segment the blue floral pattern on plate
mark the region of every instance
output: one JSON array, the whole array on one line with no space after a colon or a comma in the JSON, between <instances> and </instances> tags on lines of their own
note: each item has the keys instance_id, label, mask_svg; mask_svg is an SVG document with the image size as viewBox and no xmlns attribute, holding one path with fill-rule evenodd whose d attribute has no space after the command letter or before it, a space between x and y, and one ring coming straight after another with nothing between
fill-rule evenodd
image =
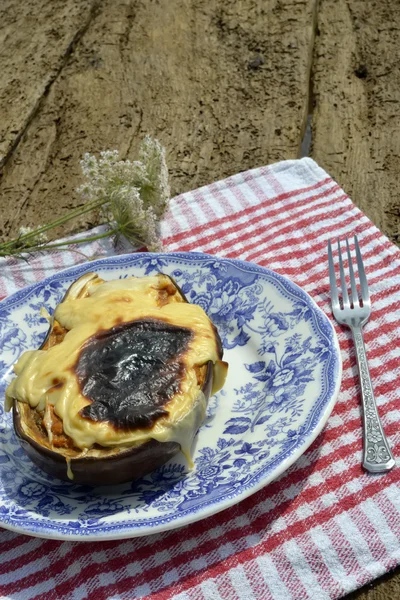
<instances>
[{"instance_id":1,"label":"blue floral pattern on plate","mask_svg":"<svg viewBox=\"0 0 400 600\"><path fill-rule=\"evenodd\" d=\"M0 304L0 388L3 393L12 377L12 365L24 350L38 347L47 332L47 322L38 314L42 305L51 313L69 285L84 272L95 271L107 279L164 272L173 276L190 301L203 307L218 328L230 368L225 388L210 400L206 419L193 443L195 469L189 470L181 455L137 482L109 488L92 488L53 480L34 466L23 452L13 432L11 416L0 405L0 525L20 532L59 539L116 539L141 535L181 526L210 515L237 502L261 488L288 468L305 450L319 433L331 412L340 386L341 362L336 336L328 319L305 292L284 277L259 266L240 261L220 259L199 253L153 254L145 253L106 258L66 270L18 292Z\"/></svg>"}]
</instances>

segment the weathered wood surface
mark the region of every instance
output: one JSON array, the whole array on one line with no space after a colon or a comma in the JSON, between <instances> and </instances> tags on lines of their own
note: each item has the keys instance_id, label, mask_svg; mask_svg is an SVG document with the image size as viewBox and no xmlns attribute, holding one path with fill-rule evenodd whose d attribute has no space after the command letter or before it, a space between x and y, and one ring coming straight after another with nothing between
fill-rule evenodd
<instances>
[{"instance_id":1,"label":"weathered wood surface","mask_svg":"<svg viewBox=\"0 0 400 600\"><path fill-rule=\"evenodd\" d=\"M89 22L91 11L90 3L74 0L53 0L49 2L30 2L22 3L17 0L3 0L0 5L0 103L1 111L0 134L0 166L5 164L35 115L41 100L47 93L51 85L65 65Z\"/></svg>"},{"instance_id":2,"label":"weathered wood surface","mask_svg":"<svg viewBox=\"0 0 400 600\"><path fill-rule=\"evenodd\" d=\"M400 242L400 24L400 3L389 0L366 2L362 0L322 0L319 5L318 24L313 63L313 90L315 107L313 117L313 156L331 175L337 179L354 201L371 219L375 224L395 241Z\"/></svg>"},{"instance_id":3,"label":"weathered wood surface","mask_svg":"<svg viewBox=\"0 0 400 600\"><path fill-rule=\"evenodd\" d=\"M308 87L314 32L315 0L281 2L260 0L218 2L209 0L135 1L108 0L95 4L89 24L75 23L76 9L67 28L78 40L62 61L63 67L50 85L43 83L41 88L47 91L19 143L7 160L0 189L0 235L5 236L15 232L22 222L29 224L45 221L76 202L74 191L80 180L79 160L84 152L118 148L123 156L133 156L140 138L147 133L158 137L167 148L173 193L178 193L257 165L297 156L308 106ZM13 61L3 60L4 66L26 72L25 57L21 54L21 65L15 52ZM59 47L49 49L49 63L60 65ZM49 25L39 21L37 37L46 37ZM50 0L34 0L34 4L43 4L49 12L54 3ZM47 75L41 73L37 76L47 80Z\"/></svg>"},{"instance_id":4,"label":"weathered wood surface","mask_svg":"<svg viewBox=\"0 0 400 600\"><path fill-rule=\"evenodd\" d=\"M79 160L84 152L118 148L124 157L133 157L139 140L147 133L159 138L167 148L173 194L185 191L245 169L283 159L294 158L306 151L330 172L374 222L395 241L399 241L400 221L400 122L399 118L400 86L400 13L397 2L352 0L170 0L5 0L0 5L0 164L2 168L0 184L0 235L3 239L17 232L20 226L43 223L79 202L74 190L80 183ZM396 574L351 597L367 600L387 600L400 597L400 574ZM302 143L307 115L311 112L312 144ZM91 225L96 222L89 218L84 224Z\"/></svg>"}]
</instances>

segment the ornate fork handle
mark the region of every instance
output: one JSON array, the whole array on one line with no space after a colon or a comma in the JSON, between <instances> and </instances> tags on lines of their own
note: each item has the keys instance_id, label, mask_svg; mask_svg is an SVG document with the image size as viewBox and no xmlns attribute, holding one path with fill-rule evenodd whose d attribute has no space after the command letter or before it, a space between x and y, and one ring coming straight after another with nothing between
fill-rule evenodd
<instances>
[{"instance_id":1,"label":"ornate fork handle","mask_svg":"<svg viewBox=\"0 0 400 600\"><path fill-rule=\"evenodd\" d=\"M355 327L351 327L355 346L356 354L360 380L363 410L364 436L363 467L367 470L374 473L387 472L395 466L395 462L388 442L384 433L380 418L378 412L370 376L367 360L366 352L361 327Z\"/></svg>"}]
</instances>

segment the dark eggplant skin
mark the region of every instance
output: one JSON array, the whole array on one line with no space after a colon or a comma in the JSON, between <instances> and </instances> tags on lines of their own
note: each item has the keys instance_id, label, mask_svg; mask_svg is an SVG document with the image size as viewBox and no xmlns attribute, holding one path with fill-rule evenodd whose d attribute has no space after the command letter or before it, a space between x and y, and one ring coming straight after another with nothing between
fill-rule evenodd
<instances>
[{"instance_id":1,"label":"dark eggplant skin","mask_svg":"<svg viewBox=\"0 0 400 600\"><path fill-rule=\"evenodd\" d=\"M119 454L101 458L94 457L90 458L71 459L72 480L67 476L68 466L65 456L61 453L50 450L23 432L21 424L21 416L18 403L14 401L13 412L13 418L15 431L21 446L35 465L51 476L71 483L96 486L118 484L135 480L156 469L178 453L180 449L179 443L171 442L162 443L152 440L125 452Z\"/></svg>"},{"instance_id":2,"label":"dark eggplant skin","mask_svg":"<svg viewBox=\"0 0 400 600\"><path fill-rule=\"evenodd\" d=\"M106 456L83 456L79 458L72 458L67 462L66 457L62 452L52 450L29 435L23 428L21 409L25 409L22 404L14 400L13 407L13 420L15 432L21 446L34 464L51 476L75 484L98 486L118 484L136 480L163 465L180 451L180 444L176 442L159 442L153 439L132 448L112 454L108 451ZM207 365L202 391L208 402L213 387L214 373L214 364L210 361ZM218 349L218 353L222 359L222 345L216 328L215 333ZM41 346L43 349L51 334L53 324L51 324L47 335ZM175 282L170 278L180 294L184 302L188 301ZM68 462L73 475L73 480L68 475ZM202 423L198 422L196 426L196 432ZM68 290L64 298L69 294Z\"/></svg>"},{"instance_id":3,"label":"dark eggplant skin","mask_svg":"<svg viewBox=\"0 0 400 600\"><path fill-rule=\"evenodd\" d=\"M103 457L92 457L72 458L70 463L73 475L73 481L68 476L68 465L65 457L62 453L51 450L40 443L24 432L21 422L21 413L19 403L14 400L13 411L13 420L15 432L21 446L34 464L53 477L76 484L90 485L95 486L118 484L133 481L151 472L167 462L180 451L180 445L175 442L159 442L155 440L151 440L133 448L117 454ZM213 365L211 361L207 364L207 371L202 391L207 401L211 392L213 380Z\"/></svg>"}]
</instances>

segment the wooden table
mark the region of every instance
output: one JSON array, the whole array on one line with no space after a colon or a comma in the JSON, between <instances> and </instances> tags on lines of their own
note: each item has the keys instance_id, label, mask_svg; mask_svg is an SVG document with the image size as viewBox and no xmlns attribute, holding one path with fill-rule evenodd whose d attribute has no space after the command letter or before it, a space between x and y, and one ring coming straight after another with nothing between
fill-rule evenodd
<instances>
[{"instance_id":1,"label":"wooden table","mask_svg":"<svg viewBox=\"0 0 400 600\"><path fill-rule=\"evenodd\" d=\"M400 10L396 0L63 0L2 0L0 7L0 164L2 168L0 203L0 234L3 239L18 232L19 226L41 224L80 202L74 190L81 183L79 161L84 152L118 148L123 157L134 157L140 139L147 133L157 137L167 148L173 195L247 169L284 159L310 155L338 181L355 202L392 240L400 242L400 42ZM400 598L400 572L353 597L371 600ZM95 217L89 217L85 225L95 225Z\"/></svg>"}]
</instances>

